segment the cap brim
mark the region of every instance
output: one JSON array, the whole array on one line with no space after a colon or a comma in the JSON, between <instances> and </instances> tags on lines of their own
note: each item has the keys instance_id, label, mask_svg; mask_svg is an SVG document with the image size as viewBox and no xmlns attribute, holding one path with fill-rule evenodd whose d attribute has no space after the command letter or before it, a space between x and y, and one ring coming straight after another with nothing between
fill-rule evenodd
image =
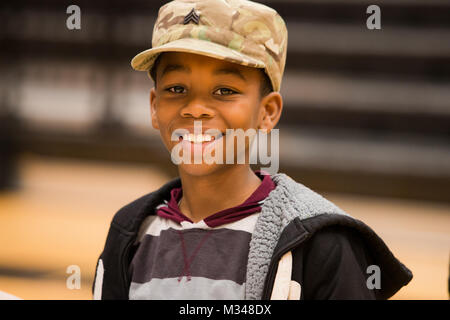
<instances>
[{"instance_id":1,"label":"cap brim","mask_svg":"<svg viewBox=\"0 0 450 320\"><path fill-rule=\"evenodd\" d=\"M153 65L158 55L163 52L183 52L203 55L222 60L226 60L238 64L258 68L265 68L265 64L261 61L248 56L230 48L209 41L190 38L185 38L170 42L164 45L154 48L146 50L136 55L131 62L133 69L140 71L148 71Z\"/></svg>"}]
</instances>

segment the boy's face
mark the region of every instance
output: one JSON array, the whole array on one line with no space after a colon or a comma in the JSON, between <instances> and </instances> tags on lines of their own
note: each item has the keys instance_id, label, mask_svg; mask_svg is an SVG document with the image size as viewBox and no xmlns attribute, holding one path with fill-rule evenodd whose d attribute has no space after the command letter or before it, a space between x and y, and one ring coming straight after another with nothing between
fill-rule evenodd
<instances>
[{"instance_id":1,"label":"boy's face","mask_svg":"<svg viewBox=\"0 0 450 320\"><path fill-rule=\"evenodd\" d=\"M194 134L194 121L201 121L203 134L209 129L217 129L224 135L227 129L265 129L269 131L277 124L281 111L281 97L277 91L261 98L260 89L262 75L260 70L196 54L172 52L162 54L156 70L156 88L152 88L150 95L152 126L159 130L163 141L170 152L181 141L172 141L172 135L176 129L185 129ZM203 164L180 164L182 169L194 175L205 175L230 164ZM224 163L228 142L224 141L223 146ZM248 152L249 144L246 138L245 152Z\"/></svg>"}]
</instances>

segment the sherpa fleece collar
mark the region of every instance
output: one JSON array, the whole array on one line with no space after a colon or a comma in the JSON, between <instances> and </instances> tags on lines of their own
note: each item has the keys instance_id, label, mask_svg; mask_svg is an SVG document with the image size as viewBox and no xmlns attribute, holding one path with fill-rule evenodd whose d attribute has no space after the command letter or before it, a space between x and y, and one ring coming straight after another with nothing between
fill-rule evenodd
<instances>
[{"instance_id":1,"label":"sherpa fleece collar","mask_svg":"<svg viewBox=\"0 0 450 320\"><path fill-rule=\"evenodd\" d=\"M285 174L281 173L271 176L277 186L268 196L264 202L251 239L249 253L247 268L246 289L246 299L253 300L257 300L261 299L262 293L270 262L281 234L285 227L294 219L298 217L302 220L322 214L336 214L350 216L332 203L313 191L301 184L295 181Z\"/></svg>"}]
</instances>

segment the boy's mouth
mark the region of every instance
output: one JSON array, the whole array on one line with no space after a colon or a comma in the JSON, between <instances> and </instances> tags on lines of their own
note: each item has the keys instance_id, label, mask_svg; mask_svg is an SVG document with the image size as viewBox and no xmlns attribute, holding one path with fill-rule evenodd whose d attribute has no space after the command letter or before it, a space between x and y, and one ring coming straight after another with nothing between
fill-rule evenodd
<instances>
[{"instance_id":1,"label":"boy's mouth","mask_svg":"<svg viewBox=\"0 0 450 320\"><path fill-rule=\"evenodd\" d=\"M200 134L196 135L191 133L189 134L184 134L184 135L179 137L179 141L188 141L194 143L198 143L209 142L215 140L215 136L207 134Z\"/></svg>"},{"instance_id":2,"label":"boy's mouth","mask_svg":"<svg viewBox=\"0 0 450 320\"><path fill-rule=\"evenodd\" d=\"M186 133L182 135L179 135L179 137L178 141L181 142L183 141L192 143L201 144L211 142L216 140L220 138L225 135L225 133L221 133L217 135L205 134L200 134Z\"/></svg>"},{"instance_id":3,"label":"boy's mouth","mask_svg":"<svg viewBox=\"0 0 450 320\"><path fill-rule=\"evenodd\" d=\"M200 134L196 134L189 132L180 133L178 136L178 142L181 146L183 150L195 158L195 154L203 155L206 151L208 153L213 152L218 145L217 145L225 135L218 130L212 134L204 133Z\"/></svg>"}]
</instances>

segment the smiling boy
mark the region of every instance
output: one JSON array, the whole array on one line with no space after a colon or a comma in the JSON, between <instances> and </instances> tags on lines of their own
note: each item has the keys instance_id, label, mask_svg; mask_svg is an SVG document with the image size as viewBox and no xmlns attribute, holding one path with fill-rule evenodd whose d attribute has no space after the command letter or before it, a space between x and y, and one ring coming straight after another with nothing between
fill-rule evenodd
<instances>
[{"instance_id":1,"label":"smiling boy","mask_svg":"<svg viewBox=\"0 0 450 320\"><path fill-rule=\"evenodd\" d=\"M215 129L224 135L226 130L233 129L273 129L281 114L282 99L279 92L263 93L265 74L260 70L196 54L171 52L162 54L155 68L155 87L150 92L152 123L154 128L158 129L168 150L172 150L180 141L172 141L172 133L176 130L182 128L192 133L194 132L193 120L202 120L202 130ZM180 202L180 211L194 221L199 221L218 211L243 203L257 188L261 183L261 179L256 176L249 165L195 164L181 163L178 167L183 189L183 195ZM225 142L223 152L225 156L227 144ZM247 142L246 149L247 153L249 147Z\"/></svg>"},{"instance_id":2,"label":"smiling boy","mask_svg":"<svg viewBox=\"0 0 450 320\"><path fill-rule=\"evenodd\" d=\"M279 92L286 59L287 29L281 17L271 8L254 2L239 0L175 0L161 7L153 32L152 48L137 55L131 62L134 69L149 72L155 84L150 93L151 124L159 133L169 153L180 145L182 154L191 160L196 150L203 154L207 150L220 154L219 160L231 150L234 156L231 163L218 161L212 163L184 161L177 164L179 177L167 183L158 190L143 196L120 209L112 221L104 249L98 261L93 291L94 299L387 299L412 279L412 273L393 256L382 240L364 223L355 219L316 193L282 173L272 174L262 171L253 171L248 163L251 143L247 139L242 148L236 147L230 130L252 130L273 131L280 118L284 102ZM376 265L381 273L373 285L369 284L369 276L366 272L371 265ZM236 161L239 154L245 154L245 164ZM199 132L196 123L202 123ZM218 134L210 135L208 129Z\"/></svg>"}]
</instances>

